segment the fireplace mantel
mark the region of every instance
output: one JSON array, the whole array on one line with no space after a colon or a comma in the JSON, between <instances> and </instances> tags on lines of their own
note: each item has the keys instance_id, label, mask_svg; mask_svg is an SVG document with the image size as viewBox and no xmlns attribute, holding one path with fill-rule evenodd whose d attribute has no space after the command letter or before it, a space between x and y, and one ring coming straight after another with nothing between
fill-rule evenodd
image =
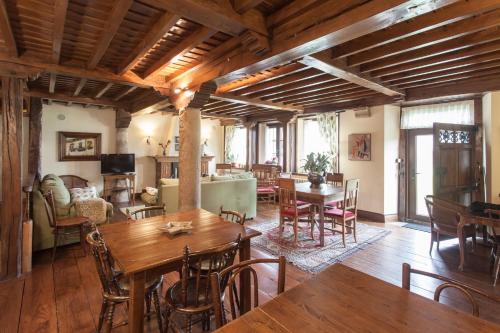
<instances>
[{"instance_id":1,"label":"fireplace mantel","mask_svg":"<svg viewBox=\"0 0 500 333\"><path fill-rule=\"evenodd\" d=\"M172 178L172 163L179 163L179 156L168 156L159 155L155 156L151 156L156 160L156 183L161 178ZM201 175L208 175L208 163L215 157L206 155L201 157Z\"/></svg>"}]
</instances>

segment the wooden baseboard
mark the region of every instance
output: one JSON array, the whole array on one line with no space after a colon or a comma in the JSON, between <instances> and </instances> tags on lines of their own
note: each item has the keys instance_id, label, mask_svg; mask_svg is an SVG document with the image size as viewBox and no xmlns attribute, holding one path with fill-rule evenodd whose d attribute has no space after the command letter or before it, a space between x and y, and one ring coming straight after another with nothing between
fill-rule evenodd
<instances>
[{"instance_id":1,"label":"wooden baseboard","mask_svg":"<svg viewBox=\"0 0 500 333\"><path fill-rule=\"evenodd\" d=\"M364 219L368 220L371 222L380 222L378 223L393 222L398 221L398 217L397 214L390 214L386 215L369 211L362 210L358 210L358 217Z\"/></svg>"}]
</instances>

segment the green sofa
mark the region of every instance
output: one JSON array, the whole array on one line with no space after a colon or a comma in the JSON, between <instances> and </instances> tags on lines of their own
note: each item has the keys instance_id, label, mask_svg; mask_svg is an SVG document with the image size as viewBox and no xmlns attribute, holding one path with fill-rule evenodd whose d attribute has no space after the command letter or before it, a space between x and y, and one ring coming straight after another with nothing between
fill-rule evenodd
<instances>
[{"instance_id":1,"label":"green sofa","mask_svg":"<svg viewBox=\"0 0 500 333\"><path fill-rule=\"evenodd\" d=\"M244 178L234 179L229 176L227 177L216 177L214 181L206 180L202 181L201 186L201 208L216 214L218 213L221 205L224 209L235 210L242 213L246 213L246 218L254 218L256 215L256 178ZM178 180L168 180L165 185L160 182L159 189L159 202L165 204L167 213L172 213L178 211Z\"/></svg>"},{"instance_id":2,"label":"green sofa","mask_svg":"<svg viewBox=\"0 0 500 333\"><path fill-rule=\"evenodd\" d=\"M63 180L59 177L52 174L48 174L41 181L34 184L32 195L33 213L32 212L33 224L33 251L41 250L53 247L54 238L53 235L53 228L50 226L44 202L43 194L50 190L54 191L53 192L57 215L61 218L77 215L74 207L71 203L70 193ZM60 241L59 245L74 243L79 242L79 236L71 236L66 239ZM107 217L111 216L113 212L113 205L107 202ZM99 222L98 224L107 222L108 220Z\"/></svg>"}]
</instances>

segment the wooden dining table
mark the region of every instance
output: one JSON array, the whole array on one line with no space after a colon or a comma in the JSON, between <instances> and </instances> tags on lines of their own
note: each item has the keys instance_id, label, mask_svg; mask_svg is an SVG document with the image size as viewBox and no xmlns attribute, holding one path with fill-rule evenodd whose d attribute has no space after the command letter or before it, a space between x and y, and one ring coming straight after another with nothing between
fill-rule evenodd
<instances>
[{"instance_id":1,"label":"wooden dining table","mask_svg":"<svg viewBox=\"0 0 500 333\"><path fill-rule=\"evenodd\" d=\"M241 261L250 259L250 239L261 234L257 231L232 222L227 221L217 215L201 209L196 209L136 221L132 220L97 227L101 234L116 263L123 272L129 276L130 283L128 315L129 332L143 332L144 306L144 294L145 282L149 276L157 276L178 270L182 263L183 248L187 245L192 252L207 250L234 241L241 233L241 245L239 251L239 257ZM193 229L188 233L171 236L158 228L170 221L192 221ZM240 277L240 295L242 312L246 312L251 308L250 281L249 273Z\"/></svg>"},{"instance_id":2,"label":"wooden dining table","mask_svg":"<svg viewBox=\"0 0 500 333\"><path fill-rule=\"evenodd\" d=\"M220 333L229 332L244 333L248 332L263 333L299 332L303 333L340 332L424 332L465 333L500 332L500 326L426 298L341 264L335 264L309 280L279 295L270 301L229 323L216 331Z\"/></svg>"},{"instance_id":3,"label":"wooden dining table","mask_svg":"<svg viewBox=\"0 0 500 333\"><path fill-rule=\"evenodd\" d=\"M311 188L309 182L295 183L296 192L297 200L301 200L315 205L318 209L318 220L320 235L320 246L323 247L324 245L324 226L325 222L324 217L324 211L325 203L333 201L342 201L344 198L344 188L336 186L329 184L323 184L318 188Z\"/></svg>"}]
</instances>

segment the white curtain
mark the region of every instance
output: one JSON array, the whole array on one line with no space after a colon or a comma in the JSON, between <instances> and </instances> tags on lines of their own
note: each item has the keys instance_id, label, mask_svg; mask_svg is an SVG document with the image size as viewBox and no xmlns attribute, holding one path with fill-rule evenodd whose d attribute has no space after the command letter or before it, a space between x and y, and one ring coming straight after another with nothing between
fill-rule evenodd
<instances>
[{"instance_id":1,"label":"white curtain","mask_svg":"<svg viewBox=\"0 0 500 333\"><path fill-rule=\"evenodd\" d=\"M317 120L320 134L323 139L326 143L328 147L328 152L331 157L331 165L329 171L336 172L337 170L337 166L338 148L337 144L338 140L337 136L338 131L337 126L337 114L334 112L330 113L321 113L317 115Z\"/></svg>"},{"instance_id":2,"label":"white curtain","mask_svg":"<svg viewBox=\"0 0 500 333\"><path fill-rule=\"evenodd\" d=\"M458 102L437 104L408 107L402 108L401 123L401 128L404 129L427 128L432 128L434 123L444 123L470 125L474 124L474 105L473 101L462 101Z\"/></svg>"},{"instance_id":3,"label":"white curtain","mask_svg":"<svg viewBox=\"0 0 500 333\"><path fill-rule=\"evenodd\" d=\"M235 127L233 126L226 126L225 129L225 139L224 137L225 143L225 163L230 163L234 161L234 155L232 151L232 142L234 138L235 132Z\"/></svg>"}]
</instances>

